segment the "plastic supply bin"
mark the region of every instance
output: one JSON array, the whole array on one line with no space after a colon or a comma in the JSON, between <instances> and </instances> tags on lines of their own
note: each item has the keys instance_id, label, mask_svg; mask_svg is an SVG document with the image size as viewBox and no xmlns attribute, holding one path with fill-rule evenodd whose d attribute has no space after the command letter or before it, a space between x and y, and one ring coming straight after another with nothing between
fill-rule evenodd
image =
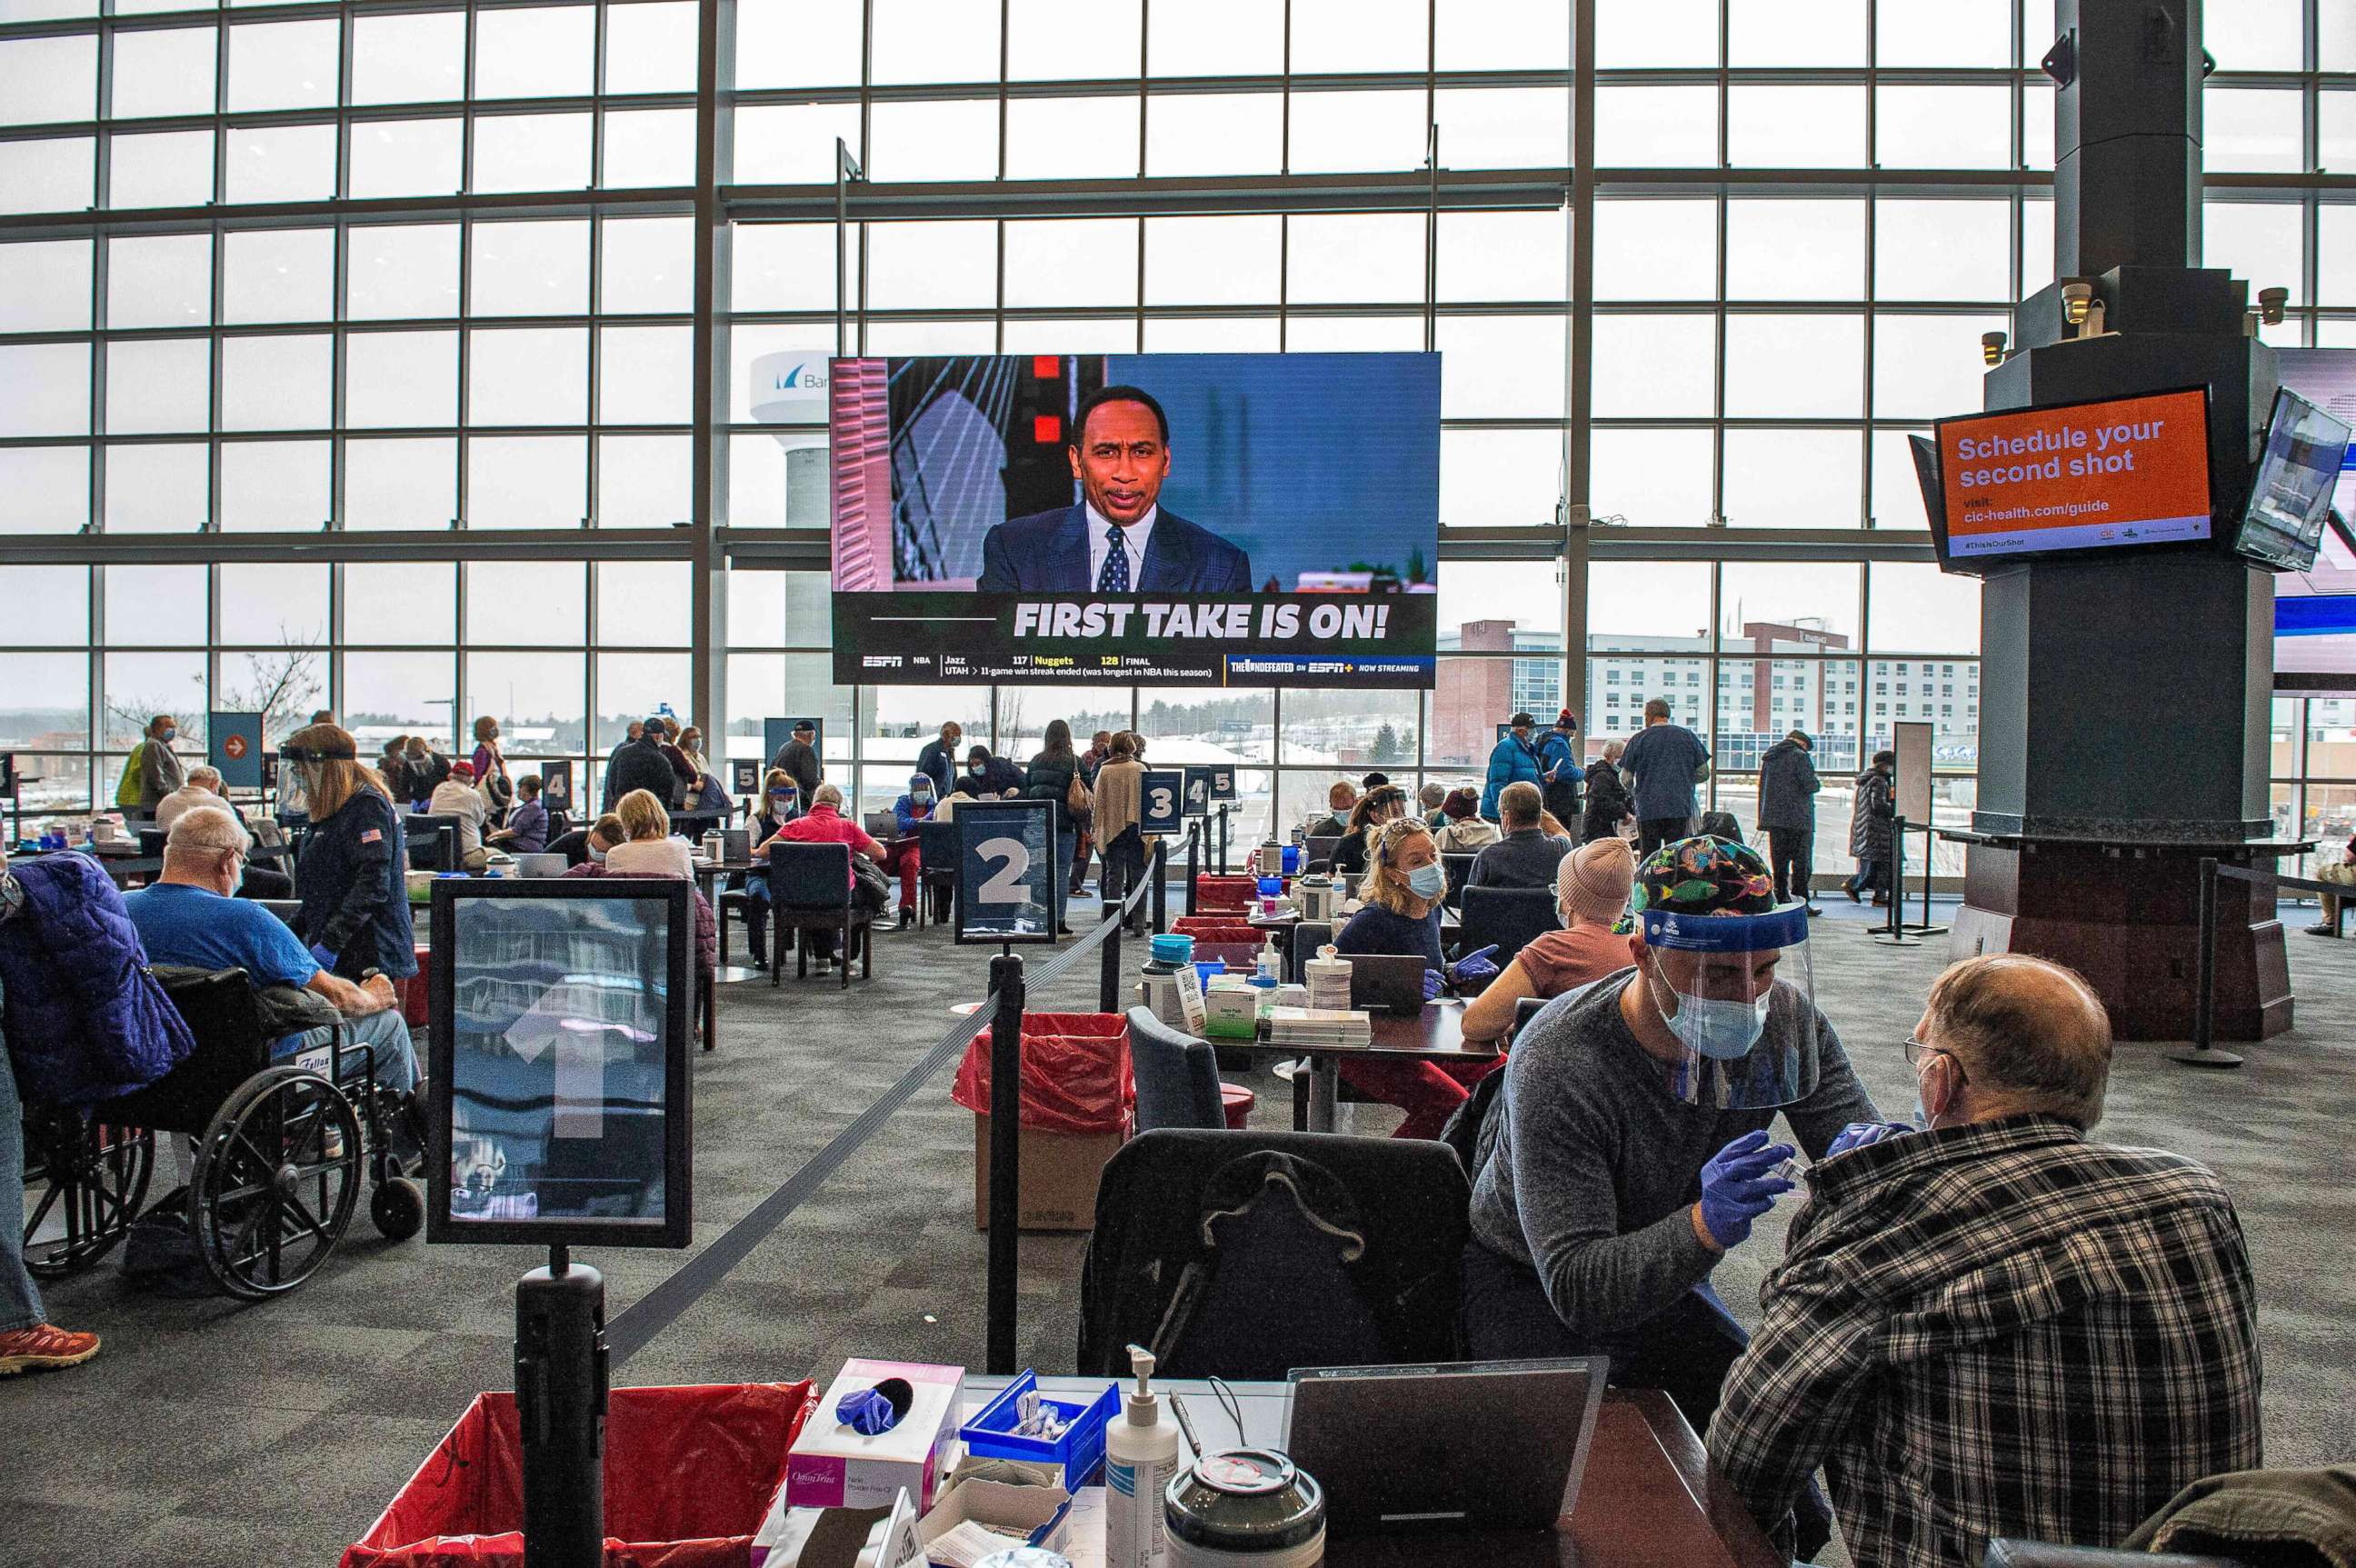
<instances>
[{"instance_id":1,"label":"plastic supply bin","mask_svg":"<svg viewBox=\"0 0 2356 1568\"><path fill-rule=\"evenodd\" d=\"M614 1389L610 1396L603 1480L606 1531L604 1568L750 1568L753 1539L786 1478L788 1449L816 1402L813 1383L804 1382ZM514 1396L505 1391L480 1394L369 1529L341 1558L341 1568L471 1568L483 1564L520 1564L523 1559L520 1441Z\"/></svg>"},{"instance_id":2,"label":"plastic supply bin","mask_svg":"<svg viewBox=\"0 0 2356 1568\"><path fill-rule=\"evenodd\" d=\"M1066 1490L1076 1492L1090 1481L1104 1455L1107 1422L1121 1405L1121 1385L1117 1381L1092 1402L1085 1404L1044 1395L1042 1403L1069 1423L1059 1437L1051 1441L1014 1434L1020 1399L1038 1386L1035 1372L1026 1370L961 1428L959 1434L970 1455L1063 1466Z\"/></svg>"}]
</instances>

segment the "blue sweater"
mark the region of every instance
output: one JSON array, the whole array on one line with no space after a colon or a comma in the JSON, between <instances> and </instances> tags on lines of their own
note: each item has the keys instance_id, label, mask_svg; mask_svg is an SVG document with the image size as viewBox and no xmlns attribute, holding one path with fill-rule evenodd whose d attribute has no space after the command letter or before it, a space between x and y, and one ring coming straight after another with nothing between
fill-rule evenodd
<instances>
[{"instance_id":1,"label":"blue sweater","mask_svg":"<svg viewBox=\"0 0 2356 1568\"><path fill-rule=\"evenodd\" d=\"M1334 940L1338 954L1421 954L1430 968L1446 972L1447 967L1440 943L1440 912L1437 905L1419 921L1379 906L1369 904L1350 918Z\"/></svg>"}]
</instances>

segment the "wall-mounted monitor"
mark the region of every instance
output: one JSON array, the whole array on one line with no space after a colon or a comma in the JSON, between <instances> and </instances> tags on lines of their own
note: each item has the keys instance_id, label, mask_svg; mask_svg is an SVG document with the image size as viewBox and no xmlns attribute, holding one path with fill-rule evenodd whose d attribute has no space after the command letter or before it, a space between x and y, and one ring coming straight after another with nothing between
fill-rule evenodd
<instances>
[{"instance_id":1,"label":"wall-mounted monitor","mask_svg":"<svg viewBox=\"0 0 2356 1568\"><path fill-rule=\"evenodd\" d=\"M2318 697L2356 697L2356 547L2346 521L2334 512L2329 519L2316 559L2308 568L2275 575L2275 690L2285 694Z\"/></svg>"},{"instance_id":2,"label":"wall-mounted monitor","mask_svg":"<svg viewBox=\"0 0 2356 1568\"><path fill-rule=\"evenodd\" d=\"M2208 403L2206 389L2193 389L1983 413L1939 421L1934 430L1937 493L1927 496L1941 565L1949 571L1981 572L2023 559L2202 543L2211 538L2212 499L2209 456Z\"/></svg>"},{"instance_id":3,"label":"wall-mounted monitor","mask_svg":"<svg viewBox=\"0 0 2356 1568\"><path fill-rule=\"evenodd\" d=\"M428 1240L683 1248L691 1240L689 1052L693 928L689 883L669 878L447 879L434 883L429 982L433 1150L429 1164Z\"/></svg>"},{"instance_id":4,"label":"wall-mounted monitor","mask_svg":"<svg viewBox=\"0 0 2356 1568\"><path fill-rule=\"evenodd\" d=\"M2234 541L2234 551L2255 563L2289 571L2305 571L2314 564L2351 439L2351 426L2286 386L2276 394L2261 455Z\"/></svg>"}]
</instances>

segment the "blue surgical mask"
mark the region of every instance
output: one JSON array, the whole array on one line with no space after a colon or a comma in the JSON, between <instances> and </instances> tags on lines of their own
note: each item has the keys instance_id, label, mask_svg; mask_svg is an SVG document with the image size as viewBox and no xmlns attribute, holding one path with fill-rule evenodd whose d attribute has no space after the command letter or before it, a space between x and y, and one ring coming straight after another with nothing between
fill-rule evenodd
<instances>
[{"instance_id":1,"label":"blue surgical mask","mask_svg":"<svg viewBox=\"0 0 2356 1568\"><path fill-rule=\"evenodd\" d=\"M245 866L243 856L239 856L237 863L237 867L229 897L236 897L241 889Z\"/></svg>"},{"instance_id":2,"label":"blue surgical mask","mask_svg":"<svg viewBox=\"0 0 2356 1568\"><path fill-rule=\"evenodd\" d=\"M932 790L928 788L912 789L911 793L913 801L920 804L929 802L932 798Z\"/></svg>"},{"instance_id":3,"label":"blue surgical mask","mask_svg":"<svg viewBox=\"0 0 2356 1568\"><path fill-rule=\"evenodd\" d=\"M159 733L158 738L167 744L175 740L177 734L177 728L167 727Z\"/></svg>"},{"instance_id":4,"label":"blue surgical mask","mask_svg":"<svg viewBox=\"0 0 2356 1568\"><path fill-rule=\"evenodd\" d=\"M1739 1060L1750 1053L1763 1032L1772 999L1772 990L1751 1001L1701 997L1672 990L1676 998L1676 1014L1661 1013L1665 1025L1686 1047L1703 1057L1722 1060ZM1658 997L1652 998L1658 1010Z\"/></svg>"},{"instance_id":5,"label":"blue surgical mask","mask_svg":"<svg viewBox=\"0 0 2356 1568\"><path fill-rule=\"evenodd\" d=\"M1446 879L1443 868L1436 863L1420 866L1408 873L1408 881L1409 888L1417 897L1428 900L1438 899L1445 894Z\"/></svg>"}]
</instances>

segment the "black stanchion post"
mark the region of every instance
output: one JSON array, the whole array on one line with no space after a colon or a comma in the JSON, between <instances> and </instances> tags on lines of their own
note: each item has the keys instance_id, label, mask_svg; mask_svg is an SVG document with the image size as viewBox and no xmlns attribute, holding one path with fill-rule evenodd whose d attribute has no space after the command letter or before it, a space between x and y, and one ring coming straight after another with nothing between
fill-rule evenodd
<instances>
[{"instance_id":1,"label":"black stanchion post","mask_svg":"<svg viewBox=\"0 0 2356 1568\"><path fill-rule=\"evenodd\" d=\"M1937 833L1933 824L1920 824L1924 834L1925 847L1921 889L1922 902L1922 917L1920 921L1906 924L1901 928L1920 936L1943 935L1948 928L1933 923L1931 913L1933 891L1933 864ZM1893 892L1894 901L1902 904L1902 897Z\"/></svg>"},{"instance_id":2,"label":"black stanchion post","mask_svg":"<svg viewBox=\"0 0 2356 1568\"><path fill-rule=\"evenodd\" d=\"M1197 886L1199 878L1200 842L1200 819L1189 830L1186 841L1187 860L1184 907L1186 914L1191 917L1197 913Z\"/></svg>"},{"instance_id":3,"label":"black stanchion post","mask_svg":"<svg viewBox=\"0 0 2356 1568\"><path fill-rule=\"evenodd\" d=\"M2200 860L2197 890L2197 936L2195 1013L2190 1048L2170 1052L2171 1060L2195 1067L2222 1069L2242 1067L2244 1058L2239 1054L2213 1049L2215 964L2216 897L2219 861L2206 855Z\"/></svg>"},{"instance_id":4,"label":"black stanchion post","mask_svg":"<svg viewBox=\"0 0 2356 1568\"><path fill-rule=\"evenodd\" d=\"M1168 849L1166 838L1157 839L1150 862L1151 886L1150 891L1150 906L1152 929L1159 934L1168 929L1166 881Z\"/></svg>"},{"instance_id":5,"label":"black stanchion post","mask_svg":"<svg viewBox=\"0 0 2356 1568\"><path fill-rule=\"evenodd\" d=\"M566 1247L552 1247L549 1266L529 1273L518 1284L514 1369L521 1448L524 1556L527 1568L598 1568L605 1559L602 1467L608 1380L602 1277L593 1267L570 1264Z\"/></svg>"},{"instance_id":6,"label":"black stanchion post","mask_svg":"<svg viewBox=\"0 0 2356 1568\"><path fill-rule=\"evenodd\" d=\"M1871 938L1877 944L1894 947L1916 947L1922 945L1920 939L1907 932L1904 928L1902 914L1904 900L1904 845L1908 824L1906 819L1902 815L1893 817L1891 824L1891 860L1887 872L1886 881L1889 907L1889 917L1885 928Z\"/></svg>"},{"instance_id":7,"label":"black stanchion post","mask_svg":"<svg viewBox=\"0 0 2356 1568\"><path fill-rule=\"evenodd\" d=\"M1021 1064L1021 1026L1026 1000L1022 959L1007 950L991 961L991 983L997 1001L992 1022L989 1212L991 1224L987 1270L987 1364L991 1375L1012 1376L1016 1370L1016 1320L1019 1220Z\"/></svg>"},{"instance_id":8,"label":"black stanchion post","mask_svg":"<svg viewBox=\"0 0 2356 1568\"><path fill-rule=\"evenodd\" d=\"M1115 929L1103 939L1100 946L1099 1011L1108 1014L1120 1013L1120 947L1121 943L1120 908L1118 900L1107 899L1101 918L1115 923Z\"/></svg>"}]
</instances>

